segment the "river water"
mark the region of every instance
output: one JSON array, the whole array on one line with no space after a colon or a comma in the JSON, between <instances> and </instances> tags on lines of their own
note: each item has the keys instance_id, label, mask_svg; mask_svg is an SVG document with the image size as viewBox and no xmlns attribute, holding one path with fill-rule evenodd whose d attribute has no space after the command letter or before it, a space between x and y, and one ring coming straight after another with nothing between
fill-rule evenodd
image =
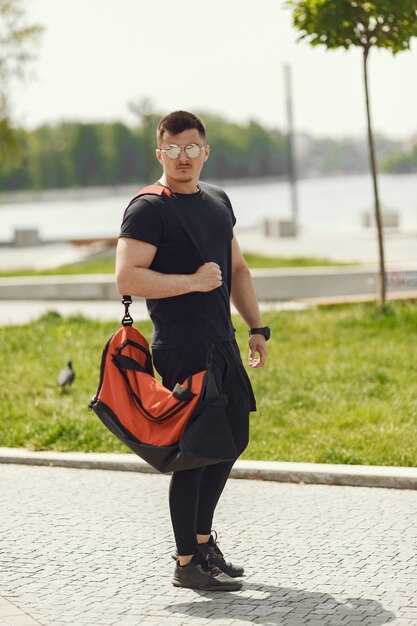
<instances>
[{"instance_id":1,"label":"river water","mask_svg":"<svg viewBox=\"0 0 417 626\"><path fill-rule=\"evenodd\" d=\"M111 237L117 236L124 208L129 200L129 195L124 196L109 189L107 194L102 197L78 199L68 197L64 199L0 204L0 241L12 240L15 228L37 228L42 239L86 238L106 236ZM361 216L364 211L369 211L373 206L371 177L367 175L309 179L298 181L299 225L311 231L332 232L361 228ZM287 219L291 217L290 190L288 182L257 182L242 184L228 182L221 184L231 199L237 219L237 227L244 228L256 226L267 218ZM398 211L401 231L408 233L417 232L417 174L404 175L381 175L379 179L381 200L383 208Z\"/></svg>"}]
</instances>

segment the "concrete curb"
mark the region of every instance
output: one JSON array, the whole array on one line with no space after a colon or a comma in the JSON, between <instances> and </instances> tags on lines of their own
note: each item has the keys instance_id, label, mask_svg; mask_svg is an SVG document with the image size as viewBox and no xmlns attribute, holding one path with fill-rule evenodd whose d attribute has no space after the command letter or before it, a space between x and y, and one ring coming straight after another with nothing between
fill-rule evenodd
<instances>
[{"instance_id":1,"label":"concrete curb","mask_svg":"<svg viewBox=\"0 0 417 626\"><path fill-rule=\"evenodd\" d=\"M417 490L417 468L407 467L345 465L237 460L231 474L231 478L250 479L294 483L405 489ZM0 448L0 463L17 464L88 469L120 471L129 471L147 473L159 473L133 454L119 454L64 452L46 451L35 452L20 448Z\"/></svg>"},{"instance_id":2,"label":"concrete curb","mask_svg":"<svg viewBox=\"0 0 417 626\"><path fill-rule=\"evenodd\" d=\"M325 267L253 269L251 272L258 299L262 301L283 301L316 298L337 298L349 296L375 296L380 275L375 268L364 267ZM105 274L89 275L78 275L18 276L0 278L0 300L82 300L86 301L103 300L115 301L120 299L113 275ZM390 293L398 294L411 292L417 295L417 269L411 267L401 270L387 271L387 286Z\"/></svg>"}]
</instances>

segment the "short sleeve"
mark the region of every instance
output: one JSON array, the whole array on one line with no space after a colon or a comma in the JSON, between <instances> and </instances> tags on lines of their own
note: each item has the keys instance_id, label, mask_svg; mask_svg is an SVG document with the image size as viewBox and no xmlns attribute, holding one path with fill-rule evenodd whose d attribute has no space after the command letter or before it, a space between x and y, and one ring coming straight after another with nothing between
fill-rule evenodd
<instances>
[{"instance_id":1,"label":"short sleeve","mask_svg":"<svg viewBox=\"0 0 417 626\"><path fill-rule=\"evenodd\" d=\"M160 213L153 203L142 197L134 201L125 211L122 222L119 237L124 238L133 238L153 245L159 248L163 233L163 222Z\"/></svg>"},{"instance_id":2,"label":"short sleeve","mask_svg":"<svg viewBox=\"0 0 417 626\"><path fill-rule=\"evenodd\" d=\"M230 212L232 220L233 226L235 226L236 222L236 216L235 216L231 202L228 196L224 190L220 188L221 194Z\"/></svg>"}]
</instances>

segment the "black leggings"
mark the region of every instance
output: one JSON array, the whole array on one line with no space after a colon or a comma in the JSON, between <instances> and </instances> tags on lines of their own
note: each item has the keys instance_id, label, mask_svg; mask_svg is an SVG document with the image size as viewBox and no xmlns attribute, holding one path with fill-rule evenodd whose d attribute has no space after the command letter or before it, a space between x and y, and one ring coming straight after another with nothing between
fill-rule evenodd
<instances>
[{"instance_id":1,"label":"black leggings","mask_svg":"<svg viewBox=\"0 0 417 626\"><path fill-rule=\"evenodd\" d=\"M174 472L170 481L169 500L171 517L178 554L183 556L195 554L197 550L197 543L196 534L210 534L214 512L234 462L228 462L211 465L206 467Z\"/></svg>"},{"instance_id":2,"label":"black leggings","mask_svg":"<svg viewBox=\"0 0 417 626\"><path fill-rule=\"evenodd\" d=\"M179 554L184 556L194 554L197 549L196 534L210 534L213 515L234 461L173 473L171 481L169 499L172 524ZM212 369L219 392L226 395L228 400L226 412L239 456L245 448L249 437L249 412L255 410L256 406L251 385L242 363L236 342L222 342L214 345ZM207 351L206 345L153 351L153 360L157 371L161 374L163 383L167 388L172 389L178 381L182 382L188 376L205 368Z\"/></svg>"}]
</instances>

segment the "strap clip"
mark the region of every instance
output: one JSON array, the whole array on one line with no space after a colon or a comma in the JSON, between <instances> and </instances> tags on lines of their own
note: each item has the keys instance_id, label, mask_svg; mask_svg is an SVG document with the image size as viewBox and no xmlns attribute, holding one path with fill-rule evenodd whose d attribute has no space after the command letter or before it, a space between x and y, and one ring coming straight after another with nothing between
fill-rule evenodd
<instances>
[{"instance_id":1,"label":"strap clip","mask_svg":"<svg viewBox=\"0 0 417 626\"><path fill-rule=\"evenodd\" d=\"M121 322L123 326L131 326L133 323L133 319L131 316L129 311L129 307L132 303L132 299L130 295L123 295L122 298L122 304L123 304L125 308L125 312Z\"/></svg>"}]
</instances>

